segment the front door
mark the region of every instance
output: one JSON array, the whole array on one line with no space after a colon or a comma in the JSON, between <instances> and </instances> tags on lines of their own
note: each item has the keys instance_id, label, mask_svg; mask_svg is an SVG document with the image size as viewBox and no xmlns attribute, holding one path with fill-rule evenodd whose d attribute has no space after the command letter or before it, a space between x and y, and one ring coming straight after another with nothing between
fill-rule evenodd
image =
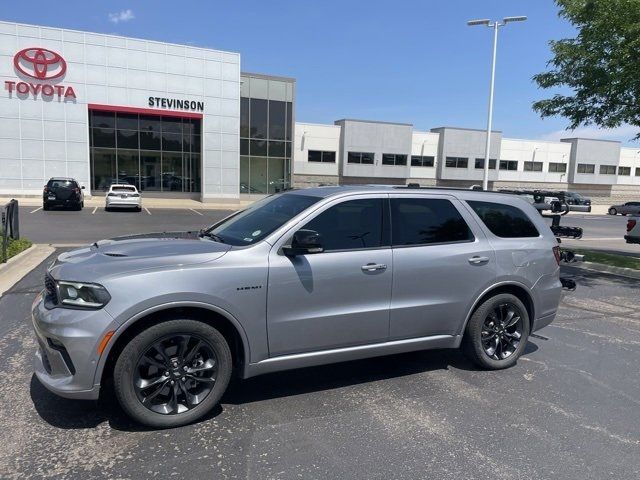
<instances>
[{"instance_id":1,"label":"front door","mask_svg":"<svg viewBox=\"0 0 640 480\"><path fill-rule=\"evenodd\" d=\"M314 351L387 341L389 329L389 309L392 279L392 255L389 245L386 199L368 195L358 195L346 200L337 200L324 207L311 219L301 222L273 247L270 253L267 310L269 348L271 356ZM292 234L301 228L315 230L321 235L324 252L297 256L292 258L283 255L280 247L288 242Z\"/></svg>"}]
</instances>

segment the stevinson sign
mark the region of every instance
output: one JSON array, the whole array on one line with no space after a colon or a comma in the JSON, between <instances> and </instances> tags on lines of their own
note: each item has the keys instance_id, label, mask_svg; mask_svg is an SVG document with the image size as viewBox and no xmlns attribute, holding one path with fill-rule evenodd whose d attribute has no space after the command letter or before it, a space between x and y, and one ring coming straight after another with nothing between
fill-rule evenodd
<instances>
[{"instance_id":1,"label":"stevinson sign","mask_svg":"<svg viewBox=\"0 0 640 480\"><path fill-rule=\"evenodd\" d=\"M42 47L33 47L21 50L15 54L13 61L15 73L24 80L17 81L5 80L4 85L10 97L27 98L31 97L49 100L56 98L63 101L73 101L77 99L73 87L49 83L51 81L55 82L64 77L67 69L67 64L63 57L56 52Z\"/></svg>"}]
</instances>

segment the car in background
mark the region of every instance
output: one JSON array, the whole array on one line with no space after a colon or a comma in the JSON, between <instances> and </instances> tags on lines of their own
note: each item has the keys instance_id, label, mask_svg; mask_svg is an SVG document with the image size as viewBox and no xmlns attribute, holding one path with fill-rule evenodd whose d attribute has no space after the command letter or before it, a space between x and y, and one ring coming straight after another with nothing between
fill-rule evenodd
<instances>
[{"instance_id":1,"label":"car in background","mask_svg":"<svg viewBox=\"0 0 640 480\"><path fill-rule=\"evenodd\" d=\"M629 214L634 215L640 215L640 201L633 201L631 202L627 202L623 204L619 205L612 205L608 210L609 215L618 215L616 214L627 215Z\"/></svg>"},{"instance_id":2,"label":"car in background","mask_svg":"<svg viewBox=\"0 0 640 480\"><path fill-rule=\"evenodd\" d=\"M591 212L591 199L583 196L577 192L566 191L562 191L558 193L564 194L564 201L569 207L569 211L587 212Z\"/></svg>"},{"instance_id":3,"label":"car in background","mask_svg":"<svg viewBox=\"0 0 640 480\"><path fill-rule=\"evenodd\" d=\"M137 189L134 185L126 184L112 184L107 193L105 199L105 210L108 211L114 208L131 208L136 209L139 213L142 209L141 196Z\"/></svg>"},{"instance_id":4,"label":"car in background","mask_svg":"<svg viewBox=\"0 0 640 480\"><path fill-rule=\"evenodd\" d=\"M631 243L640 244L640 217L635 217L627 220L627 234L623 237L627 243Z\"/></svg>"},{"instance_id":5,"label":"car in background","mask_svg":"<svg viewBox=\"0 0 640 480\"><path fill-rule=\"evenodd\" d=\"M84 197L83 190L85 187L80 185L75 179L64 177L52 177L43 188L43 210L47 211L52 207L69 207L81 211L84 206Z\"/></svg>"}]
</instances>

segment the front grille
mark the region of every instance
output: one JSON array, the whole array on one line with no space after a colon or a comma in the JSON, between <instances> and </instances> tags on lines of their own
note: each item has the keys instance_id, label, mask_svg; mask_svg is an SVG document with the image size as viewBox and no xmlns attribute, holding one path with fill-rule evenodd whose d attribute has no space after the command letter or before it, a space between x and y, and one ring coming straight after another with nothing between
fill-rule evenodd
<instances>
[{"instance_id":1,"label":"front grille","mask_svg":"<svg viewBox=\"0 0 640 480\"><path fill-rule=\"evenodd\" d=\"M55 280L48 274L46 274L44 279L45 291L46 296L45 300L54 304L58 304L58 298Z\"/></svg>"}]
</instances>

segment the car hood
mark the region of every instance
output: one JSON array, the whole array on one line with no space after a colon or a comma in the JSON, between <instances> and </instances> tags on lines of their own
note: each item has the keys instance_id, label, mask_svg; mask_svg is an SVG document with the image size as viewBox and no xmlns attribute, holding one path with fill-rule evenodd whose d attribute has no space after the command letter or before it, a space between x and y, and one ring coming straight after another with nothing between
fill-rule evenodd
<instances>
[{"instance_id":1,"label":"car hood","mask_svg":"<svg viewBox=\"0 0 640 480\"><path fill-rule=\"evenodd\" d=\"M90 282L99 282L100 279L146 269L181 267L212 261L224 255L232 247L204 238L199 238L197 232L170 232L166 233L136 235L99 241L89 246L60 254L49 269L49 273L56 279Z\"/></svg>"}]
</instances>

